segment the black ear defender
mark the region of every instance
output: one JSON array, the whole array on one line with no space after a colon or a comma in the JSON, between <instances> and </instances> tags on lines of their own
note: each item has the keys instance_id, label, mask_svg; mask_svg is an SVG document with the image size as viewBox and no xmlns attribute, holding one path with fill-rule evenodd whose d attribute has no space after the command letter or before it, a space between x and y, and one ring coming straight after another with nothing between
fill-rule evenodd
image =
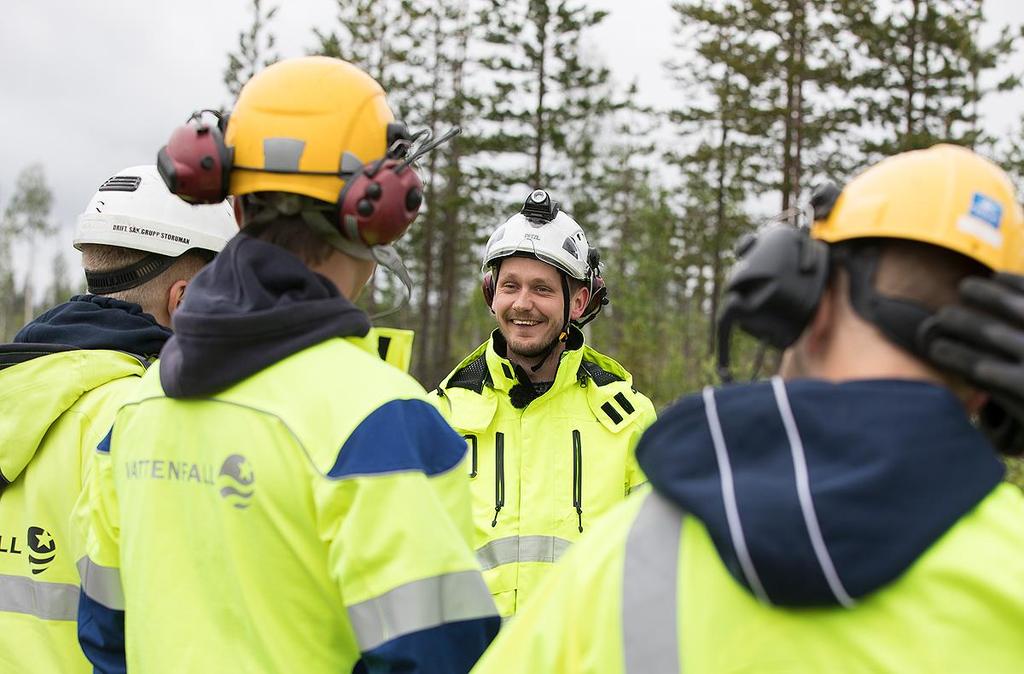
<instances>
[{"instance_id":1,"label":"black ear defender","mask_svg":"<svg viewBox=\"0 0 1024 674\"><path fill-rule=\"evenodd\" d=\"M723 384L733 381L730 366L731 335L734 324L757 339L777 349L785 349L797 340L811 320L825 290L830 274L829 245L810 236L810 222L798 222L796 228L791 224L778 224L763 231L743 237L736 248L737 260L725 285L722 307L718 322L718 373ZM836 185L826 184L816 189L811 199L805 220L819 221L827 218L840 192Z\"/></svg>"}]
</instances>

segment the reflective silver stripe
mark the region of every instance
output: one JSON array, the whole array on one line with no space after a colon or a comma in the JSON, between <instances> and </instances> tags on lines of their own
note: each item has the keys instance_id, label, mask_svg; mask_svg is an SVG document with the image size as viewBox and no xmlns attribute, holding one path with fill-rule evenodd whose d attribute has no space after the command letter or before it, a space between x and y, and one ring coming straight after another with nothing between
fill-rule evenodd
<instances>
[{"instance_id":1,"label":"reflective silver stripe","mask_svg":"<svg viewBox=\"0 0 1024 674\"><path fill-rule=\"evenodd\" d=\"M125 601L121 584L119 569L115 568L102 566L94 562L87 557L83 557L76 563L82 582L82 590L93 600L113 610L125 610Z\"/></svg>"},{"instance_id":2,"label":"reflective silver stripe","mask_svg":"<svg viewBox=\"0 0 1024 674\"><path fill-rule=\"evenodd\" d=\"M46 620L77 620L79 589L77 585L36 581L26 577L10 575L0 575L0 611L28 614Z\"/></svg>"},{"instance_id":3,"label":"reflective silver stripe","mask_svg":"<svg viewBox=\"0 0 1024 674\"><path fill-rule=\"evenodd\" d=\"M730 536L744 575L753 592L763 604L771 604L770 600L760 580L747 547L738 508L728 452L718 414L713 387L707 387L702 391L706 415L713 442Z\"/></svg>"},{"instance_id":4,"label":"reflective silver stripe","mask_svg":"<svg viewBox=\"0 0 1024 674\"><path fill-rule=\"evenodd\" d=\"M264 169L270 171L294 172L298 171L300 162L304 149L305 141L291 138L277 137L279 138L267 138L263 140L264 150Z\"/></svg>"},{"instance_id":5,"label":"reflective silver stripe","mask_svg":"<svg viewBox=\"0 0 1024 674\"><path fill-rule=\"evenodd\" d=\"M452 622L492 617L499 615L486 585L479 571L471 570L422 579L398 587L380 596L348 607L348 614L361 651L366 652L398 637Z\"/></svg>"},{"instance_id":6,"label":"reflective silver stripe","mask_svg":"<svg viewBox=\"0 0 1024 674\"><path fill-rule=\"evenodd\" d=\"M653 491L646 496L627 537L624 562L622 607L624 668L625 674L676 674L680 672L678 618L678 573L683 514L675 505Z\"/></svg>"},{"instance_id":7,"label":"reflective silver stripe","mask_svg":"<svg viewBox=\"0 0 1024 674\"><path fill-rule=\"evenodd\" d=\"M840 579L832 561L822 534L814 505L809 482L809 474L802 442L783 381L780 377L772 377L772 385L777 404L787 435L793 461L799 501L814 551L820 566L831 590L839 603L847 608L852 608L856 603L848 594Z\"/></svg>"},{"instance_id":8,"label":"reflective silver stripe","mask_svg":"<svg viewBox=\"0 0 1024 674\"><path fill-rule=\"evenodd\" d=\"M493 540L476 550L476 554L483 570L489 570L505 564L525 562L555 563L567 550L572 543L568 540L552 536L533 535L524 537L514 536Z\"/></svg>"}]
</instances>

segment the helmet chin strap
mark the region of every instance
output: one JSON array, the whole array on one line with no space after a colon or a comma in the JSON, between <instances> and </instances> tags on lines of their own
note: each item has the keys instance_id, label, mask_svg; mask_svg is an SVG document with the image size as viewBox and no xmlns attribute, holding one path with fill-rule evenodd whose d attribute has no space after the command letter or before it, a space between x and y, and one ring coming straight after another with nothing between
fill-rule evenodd
<instances>
[{"instance_id":1,"label":"helmet chin strap","mask_svg":"<svg viewBox=\"0 0 1024 674\"><path fill-rule=\"evenodd\" d=\"M306 223L338 250L358 259L372 260L398 277L402 283L404 292L398 304L382 312L376 313L370 316L371 322L398 312L407 305L411 297L412 279L400 256L392 245L367 246L353 241L341 235L321 211L302 211L302 216Z\"/></svg>"},{"instance_id":2,"label":"helmet chin strap","mask_svg":"<svg viewBox=\"0 0 1024 674\"><path fill-rule=\"evenodd\" d=\"M569 290L569 286L566 274L563 272L559 272L563 293L563 323L558 338L552 342L546 349L544 354L538 362L530 368L532 373L536 373L547 361L559 343L564 343L568 340L570 305Z\"/></svg>"},{"instance_id":3,"label":"helmet chin strap","mask_svg":"<svg viewBox=\"0 0 1024 674\"><path fill-rule=\"evenodd\" d=\"M383 246L379 245L369 248L374 260L383 267L399 278L403 285L404 293L398 303L385 311L376 313L370 316L371 321L375 321L380 318L394 314L407 305L411 297L412 283L411 277L401 258L394 247L390 245Z\"/></svg>"}]
</instances>

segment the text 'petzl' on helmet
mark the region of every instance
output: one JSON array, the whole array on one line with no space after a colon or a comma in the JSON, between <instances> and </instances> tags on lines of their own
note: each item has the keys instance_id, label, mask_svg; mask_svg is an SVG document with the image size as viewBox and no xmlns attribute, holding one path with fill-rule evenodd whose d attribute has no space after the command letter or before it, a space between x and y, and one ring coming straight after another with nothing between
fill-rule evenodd
<instances>
[{"instance_id":1,"label":"text 'petzl' on helmet","mask_svg":"<svg viewBox=\"0 0 1024 674\"><path fill-rule=\"evenodd\" d=\"M591 267L590 246L582 229L576 221L558 208L558 204L551 201L546 191L537 189L530 194L522 211L512 216L492 234L486 245L482 268L485 272L499 260L512 255L525 254L553 266L579 281L588 282L595 271Z\"/></svg>"}]
</instances>

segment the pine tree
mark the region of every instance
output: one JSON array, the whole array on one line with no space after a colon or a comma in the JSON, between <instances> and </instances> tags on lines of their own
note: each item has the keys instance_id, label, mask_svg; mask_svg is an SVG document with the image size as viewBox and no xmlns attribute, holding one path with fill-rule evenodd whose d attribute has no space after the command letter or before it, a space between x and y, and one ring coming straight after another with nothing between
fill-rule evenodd
<instances>
[{"instance_id":1,"label":"pine tree","mask_svg":"<svg viewBox=\"0 0 1024 674\"><path fill-rule=\"evenodd\" d=\"M45 300L39 308L43 310L67 301L76 291L77 284L70 278L68 261L63 252L59 250L54 252L51 264L51 280Z\"/></svg>"},{"instance_id":2,"label":"pine tree","mask_svg":"<svg viewBox=\"0 0 1024 674\"><path fill-rule=\"evenodd\" d=\"M17 305L15 301L16 285L11 257L11 232L6 217L0 220L0 342L5 343L11 341L16 330L21 324Z\"/></svg>"},{"instance_id":3,"label":"pine tree","mask_svg":"<svg viewBox=\"0 0 1024 674\"><path fill-rule=\"evenodd\" d=\"M280 57L273 52L276 42L274 34L270 32L269 26L279 8L273 7L263 12L263 0L252 0L252 20L248 29L239 32L238 50L228 54L228 63L223 73L223 80L228 90L232 100L236 99L241 89L256 72L277 61Z\"/></svg>"},{"instance_id":4,"label":"pine tree","mask_svg":"<svg viewBox=\"0 0 1024 674\"><path fill-rule=\"evenodd\" d=\"M462 139L457 138L446 146L434 151L423 160L422 167L428 204L407 237L400 242L408 257L416 262L419 293L415 321L417 335L415 344L414 373L420 381L430 384L438 382L445 373L449 358L452 318L447 287L457 287L453 259L461 239L452 236L451 220L458 221L459 209L451 216L452 192L458 190L460 174L451 167L460 163ZM464 122L459 103L463 98L461 71L464 64L468 35L467 14L461 3L436 3L425 12L421 23L427 38L421 43L426 52L423 62L424 78L429 80L421 116L433 133L444 133L443 125L461 127Z\"/></svg>"},{"instance_id":5,"label":"pine tree","mask_svg":"<svg viewBox=\"0 0 1024 674\"><path fill-rule=\"evenodd\" d=\"M337 26L330 30L315 29L317 53L343 58L360 66L383 85L396 116L406 122L411 132L429 129L436 137L454 126L466 129L472 122L477 103L467 82L467 55L474 26L472 15L463 0L424 1L418 0L336 0ZM396 244L416 282L410 306L382 323L417 328L412 373L426 384L436 383L452 364L453 335L458 331L459 307L471 269L471 249L477 239L472 214L477 202L467 167L478 147L468 132L425 156L417 166L425 183L425 207L407 235ZM397 285L386 274L378 274L363 296L362 304L369 312L397 301Z\"/></svg>"},{"instance_id":6,"label":"pine tree","mask_svg":"<svg viewBox=\"0 0 1024 674\"><path fill-rule=\"evenodd\" d=\"M424 38L422 22L426 19L432 4L416 0L335 0L337 13L335 29L329 31L313 28L316 40L312 53L344 59L360 67L382 85L388 96L389 103L399 119L409 120L421 113L421 107L416 99L423 93L425 83L421 67L423 63L420 40Z\"/></svg>"},{"instance_id":7,"label":"pine tree","mask_svg":"<svg viewBox=\"0 0 1024 674\"><path fill-rule=\"evenodd\" d=\"M458 358L466 345L456 339L460 317L459 304L469 287L475 286L477 263L474 257L474 245L479 242L474 225L480 202L468 168L477 150L470 132L456 137L424 158L421 168L426 184L427 208L414 225L410 235L399 243L419 268L420 301L416 309L417 340L414 372L428 387L438 383ZM464 2L449 0L430 4L420 16L416 30L425 37L420 42L421 53L410 65L417 68L412 74L426 85L420 90L418 119L437 136L454 127L465 129L471 126L479 103L467 81L468 53L473 29L472 16Z\"/></svg>"},{"instance_id":8,"label":"pine tree","mask_svg":"<svg viewBox=\"0 0 1024 674\"><path fill-rule=\"evenodd\" d=\"M761 0L736 6L744 16L744 24L754 28L750 39L763 47L763 76L766 82L767 106L763 111L767 118L764 123L775 146L779 171L773 172L783 211L793 207L815 174L837 180L850 173L857 164L845 142L849 129L859 121L859 114L848 94L851 51L841 12L872 3L868 0Z\"/></svg>"},{"instance_id":9,"label":"pine tree","mask_svg":"<svg viewBox=\"0 0 1024 674\"><path fill-rule=\"evenodd\" d=\"M746 201L768 190L774 161L769 131L772 117L764 113L772 107L770 83L764 65L765 49L753 36L760 27L752 23L744 3L733 0L722 3L694 0L672 4L680 25L679 56L667 65L669 74L683 94L684 104L668 113L687 149L668 153L668 159L677 166L682 179L682 208L688 231L684 233L687 247L696 257L691 280L697 306L707 312L707 354L715 353L719 297L735 240L753 225L743 206Z\"/></svg>"},{"instance_id":10,"label":"pine tree","mask_svg":"<svg viewBox=\"0 0 1024 674\"><path fill-rule=\"evenodd\" d=\"M605 18L606 12L588 9L583 3L566 0L489 0L481 11L485 55L479 60L491 85L483 100L483 149L493 153L496 168L489 173L490 183L498 199L505 201L509 186L518 183L526 188L545 187L557 194L570 186L572 177L595 160L594 143L600 129L600 119L614 107L608 95L610 72L606 66L584 52L583 46L589 30Z\"/></svg>"},{"instance_id":11,"label":"pine tree","mask_svg":"<svg viewBox=\"0 0 1024 674\"><path fill-rule=\"evenodd\" d=\"M23 169L17 177L14 191L4 210L4 227L11 242L23 244L27 248L25 277L22 286L23 302L23 322L26 323L32 319L34 295L33 278L36 252L41 240L56 234L57 229L51 218L53 195L46 181L44 169L41 164L32 164Z\"/></svg>"},{"instance_id":12,"label":"pine tree","mask_svg":"<svg viewBox=\"0 0 1024 674\"><path fill-rule=\"evenodd\" d=\"M978 35L983 19L982 0L897 0L887 8L859 5L847 14L847 25L856 38L861 63L852 79L858 105L864 112L865 128L861 145L868 161L909 149L927 147L938 142L950 142L973 147L986 140L978 121L978 107L987 94L995 90L1007 90L1020 84L1016 76L1006 76L987 88L981 81L1016 50L1021 33L1005 28L992 44L981 45Z\"/></svg>"},{"instance_id":13,"label":"pine tree","mask_svg":"<svg viewBox=\"0 0 1024 674\"><path fill-rule=\"evenodd\" d=\"M594 204L590 211L581 208L579 196L573 214L587 231L589 242L601 252L601 268L611 301L588 329L594 346L627 364L639 389L658 403L677 395L681 377L685 370L681 348L651 349L652 344L680 345L684 322L677 308L681 294L678 237L679 218L671 211L668 192L658 184L663 167L658 158L656 136L662 117L639 102L639 89L635 82L625 90L622 102L610 116L608 137L594 148L598 159L587 168L594 177L586 186L585 198Z\"/></svg>"},{"instance_id":14,"label":"pine tree","mask_svg":"<svg viewBox=\"0 0 1024 674\"><path fill-rule=\"evenodd\" d=\"M422 81L410 67L418 64L419 34L415 31L423 17L424 5L416 0L336 0L336 25L330 30L313 27L316 42L310 53L343 59L359 67L380 83L387 93L388 102L397 119L410 123L422 111L416 96L423 91ZM371 279L359 303L371 316L397 304L402 290L394 279L381 271ZM385 320L383 324L406 323L409 309Z\"/></svg>"},{"instance_id":15,"label":"pine tree","mask_svg":"<svg viewBox=\"0 0 1024 674\"><path fill-rule=\"evenodd\" d=\"M993 154L996 161L1002 168L1008 172L1014 182L1017 191L1018 199L1024 198L1024 116L1020 117L1014 127L994 144Z\"/></svg>"}]
</instances>

